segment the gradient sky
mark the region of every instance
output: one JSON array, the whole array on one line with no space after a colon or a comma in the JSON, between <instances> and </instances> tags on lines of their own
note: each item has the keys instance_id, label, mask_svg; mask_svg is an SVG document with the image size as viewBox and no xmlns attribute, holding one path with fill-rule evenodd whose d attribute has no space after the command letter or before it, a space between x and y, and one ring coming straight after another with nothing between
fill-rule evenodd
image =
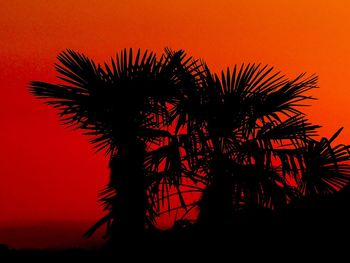
<instances>
[{"instance_id":1,"label":"gradient sky","mask_svg":"<svg viewBox=\"0 0 350 263\"><path fill-rule=\"evenodd\" d=\"M37 236L52 246L58 245L53 241L63 226L70 229L67 239L82 244L80 233L101 215L101 209L96 201L98 192L108 180L107 161L102 154L95 155L86 139L78 133L59 125L58 118L53 110L28 94L27 85L30 80L55 81L53 66L58 52L68 48L82 52L99 62L106 60L125 47L148 49L160 52L166 47L177 49L181 48L196 57L202 57L215 72L235 64L254 62L272 65L291 78L302 72L315 73L320 77L319 88L311 93L320 100L306 110L311 121L322 125L321 136L330 136L338 127L346 126L339 141L350 144L350 123L348 101L350 97L350 84L346 81L350 74L350 0L252 0L248 1L222 0L179 0L175 1L153 0L117 0L113 1L71 0L1 0L0 5L0 121L1 125L0 134L1 149L0 156L0 242L6 242L13 246L24 246L41 247L31 243L28 236L36 238L36 231L22 230L46 221L50 237ZM15 237L9 229L17 229Z\"/></svg>"}]
</instances>

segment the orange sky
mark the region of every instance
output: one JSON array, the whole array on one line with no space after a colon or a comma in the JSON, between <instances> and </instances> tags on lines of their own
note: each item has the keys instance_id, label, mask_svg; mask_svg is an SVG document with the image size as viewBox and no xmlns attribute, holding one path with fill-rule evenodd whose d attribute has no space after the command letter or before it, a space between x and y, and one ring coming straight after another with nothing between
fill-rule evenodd
<instances>
[{"instance_id":1,"label":"orange sky","mask_svg":"<svg viewBox=\"0 0 350 263\"><path fill-rule=\"evenodd\" d=\"M108 177L107 162L102 154L94 155L86 138L59 125L54 111L29 95L27 91L27 83L31 80L53 81L55 74L53 67L58 52L68 47L85 53L98 61L106 60L124 47L145 48L161 52L164 47L183 48L196 57L203 57L211 68L216 71L236 63L253 62L273 65L291 78L302 72L316 73L320 76L319 87L312 94L320 99L308 110L310 120L324 126L320 135L328 136L340 126L346 126L340 141L350 143L350 123L348 103L350 88L346 78L350 75L350 1L346 0L252 0L248 1L220 0L182 0L178 1L144 0L93 1L89 0L68 1L26 0L1 0L0 5L0 73L1 92L0 101L0 119L2 126L0 130L1 150L0 167L0 221L5 226L45 220L65 220L86 222L87 227L101 214L96 198L98 190L102 188Z\"/></svg>"}]
</instances>

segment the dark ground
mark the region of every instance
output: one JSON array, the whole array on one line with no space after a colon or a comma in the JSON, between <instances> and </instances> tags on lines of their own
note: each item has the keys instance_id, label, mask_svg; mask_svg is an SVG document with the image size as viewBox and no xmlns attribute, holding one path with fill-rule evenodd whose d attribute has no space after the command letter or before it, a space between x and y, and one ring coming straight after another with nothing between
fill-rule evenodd
<instances>
[{"instance_id":1,"label":"dark ground","mask_svg":"<svg viewBox=\"0 0 350 263\"><path fill-rule=\"evenodd\" d=\"M243 259L235 262L246 262L254 259L284 262L294 259L298 262L305 262L305 259L316 260L324 260L328 259L332 262L348 262L350 257L350 241L349 228L340 225L329 228L316 223L311 227L307 229L303 227L284 229L273 229L269 227L256 231L253 226L249 231L243 227L235 234L228 232L214 233L210 235L185 235L181 236L164 234L145 238L144 242L137 242L130 240L120 245L116 244L110 250L106 248L98 250L71 249L61 250L16 250L0 246L0 262L16 260L43 260L48 263L54 260L61 262L68 259L79 260L118 260L122 258L122 262L155 262L190 261L194 262L205 261L215 258L215 262L232 262L236 259Z\"/></svg>"},{"instance_id":2,"label":"dark ground","mask_svg":"<svg viewBox=\"0 0 350 263\"><path fill-rule=\"evenodd\" d=\"M88 260L92 259L97 261L124 259L120 262L166 262L180 261L205 262L216 259L212 262L247 262L255 259L271 261L286 262L290 261L299 262L316 262L320 260L332 262L350 262L350 201L348 193L346 197L341 195L334 200L328 199L316 203L305 201L277 215L269 213L253 212L245 214L232 223L233 228L229 229L218 222L217 227L211 230L204 231L192 227L175 231L157 232L148 233L145 237L125 240L114 245L97 250L76 249L56 250L17 250L8 248L4 245L0 245L0 262L7 262L3 259L25 259L44 260L48 262L55 260L62 261L68 259Z\"/></svg>"}]
</instances>

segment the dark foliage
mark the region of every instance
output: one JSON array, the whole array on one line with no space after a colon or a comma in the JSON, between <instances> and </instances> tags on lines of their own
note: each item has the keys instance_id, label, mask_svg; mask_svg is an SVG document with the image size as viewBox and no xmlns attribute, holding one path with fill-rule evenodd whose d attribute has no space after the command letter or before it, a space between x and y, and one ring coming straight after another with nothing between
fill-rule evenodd
<instances>
[{"instance_id":1,"label":"dark foliage","mask_svg":"<svg viewBox=\"0 0 350 263\"><path fill-rule=\"evenodd\" d=\"M309 203L321 203L329 197L347 191L350 178L349 145L333 145L341 129L329 139L318 139L318 126L309 122L302 110L312 98L308 92L317 87L317 77L303 74L291 80L270 67L252 64L237 66L218 75L212 74L205 63L187 56L182 50L175 52L167 49L159 59L152 53L137 51L135 55L131 49L124 50L107 64L96 64L84 55L68 50L59 55L56 69L63 84L51 84L43 82L31 82L30 89L35 96L45 99L46 103L58 109L64 123L84 130L86 135L93 136L92 143L97 151L104 150L110 157L111 175L109 185L101 192L101 199L108 213L87 232L88 237L99 227L106 224L109 236L133 239L153 232L158 233L154 225L156 217L162 213L182 210L182 215L171 233L198 231L210 233L238 229L252 221L260 227L286 219L290 214ZM197 223L193 226L186 216L196 208L200 208ZM188 194L201 193L198 201L189 200Z\"/></svg>"}]
</instances>

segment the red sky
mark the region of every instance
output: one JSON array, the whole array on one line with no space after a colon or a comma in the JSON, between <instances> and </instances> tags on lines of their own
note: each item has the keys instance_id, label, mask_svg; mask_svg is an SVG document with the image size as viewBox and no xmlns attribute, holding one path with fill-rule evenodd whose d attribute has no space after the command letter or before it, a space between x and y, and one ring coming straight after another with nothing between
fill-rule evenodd
<instances>
[{"instance_id":1,"label":"red sky","mask_svg":"<svg viewBox=\"0 0 350 263\"><path fill-rule=\"evenodd\" d=\"M101 215L101 209L96 201L98 192L108 179L107 161L102 154L95 155L86 139L79 134L59 125L58 118L53 110L28 94L27 83L31 80L56 81L53 66L59 51L70 48L84 53L99 62L107 60L123 47L149 49L160 52L166 47L181 48L196 57L203 57L214 71L236 64L254 62L272 65L291 78L302 72L316 73L320 76L319 87L312 94L319 99L307 111L311 120L322 125L321 135L328 136L341 126L346 126L340 141L350 143L350 125L348 101L350 93L350 84L345 80L350 74L350 2L346 0L260 0L241 1L229 0L182 0L174 1L152 0L120 0L116 1L68 0L54 1L38 0L1 0L0 5L0 120L1 124L0 135L1 148L0 157L0 240L14 246L41 247L31 243L29 236L34 236L36 231L10 238L9 229L18 229L40 222L53 222L49 229L52 238L46 238L52 247L58 245L53 241L62 227L73 229L67 238L82 245L81 232ZM44 238L38 234L37 239Z\"/></svg>"}]
</instances>

